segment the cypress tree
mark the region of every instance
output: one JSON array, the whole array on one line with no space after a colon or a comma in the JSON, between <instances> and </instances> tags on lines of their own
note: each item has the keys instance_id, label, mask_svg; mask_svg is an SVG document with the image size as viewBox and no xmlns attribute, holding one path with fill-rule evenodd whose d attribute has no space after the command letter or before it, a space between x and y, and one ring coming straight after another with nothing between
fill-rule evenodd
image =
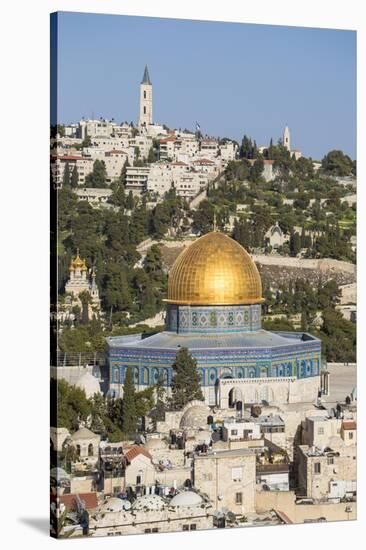
<instances>
[{"instance_id":1,"label":"cypress tree","mask_svg":"<svg viewBox=\"0 0 366 550\"><path fill-rule=\"evenodd\" d=\"M128 195L127 198L126 203L126 207L128 210L132 210L134 207L134 200L132 191L130 190Z\"/></svg>"},{"instance_id":2,"label":"cypress tree","mask_svg":"<svg viewBox=\"0 0 366 550\"><path fill-rule=\"evenodd\" d=\"M66 162L65 164L63 176L63 186L66 187L70 186L70 171L69 162Z\"/></svg>"},{"instance_id":3,"label":"cypress tree","mask_svg":"<svg viewBox=\"0 0 366 550\"><path fill-rule=\"evenodd\" d=\"M122 431L126 434L134 434L137 429L136 402L135 395L135 389L133 377L133 370L130 366L126 371L123 389L124 391L123 395L122 408Z\"/></svg>"},{"instance_id":4,"label":"cypress tree","mask_svg":"<svg viewBox=\"0 0 366 550\"><path fill-rule=\"evenodd\" d=\"M193 400L204 400L202 393L199 374L197 370L197 363L196 359L192 357L187 348L183 347L177 352L176 358L172 366L173 370L172 393L171 404L174 409L181 410L189 402Z\"/></svg>"},{"instance_id":5,"label":"cypress tree","mask_svg":"<svg viewBox=\"0 0 366 550\"><path fill-rule=\"evenodd\" d=\"M77 166L75 163L75 165L72 172L71 179L71 188L77 188L78 186L79 175L78 174Z\"/></svg>"},{"instance_id":6,"label":"cypress tree","mask_svg":"<svg viewBox=\"0 0 366 550\"><path fill-rule=\"evenodd\" d=\"M121 170L121 172L119 178L119 184L123 186L125 186L126 185L127 169L130 166L128 160L127 158Z\"/></svg>"}]
</instances>

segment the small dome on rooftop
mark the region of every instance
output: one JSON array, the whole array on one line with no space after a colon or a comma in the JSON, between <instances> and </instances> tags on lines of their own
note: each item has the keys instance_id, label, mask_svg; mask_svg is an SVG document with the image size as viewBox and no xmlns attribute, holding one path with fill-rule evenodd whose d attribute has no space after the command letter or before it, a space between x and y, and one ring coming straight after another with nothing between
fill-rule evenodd
<instances>
[{"instance_id":1,"label":"small dome on rooftop","mask_svg":"<svg viewBox=\"0 0 366 550\"><path fill-rule=\"evenodd\" d=\"M203 501L200 495L193 491L185 491L180 493L173 497L170 503L170 506L177 507L183 507L196 506L201 505Z\"/></svg>"},{"instance_id":2,"label":"small dome on rooftop","mask_svg":"<svg viewBox=\"0 0 366 550\"><path fill-rule=\"evenodd\" d=\"M109 500L100 507L100 511L107 512L119 512L125 510L127 510L131 508L131 504L128 500L124 500L117 497L111 497Z\"/></svg>"},{"instance_id":3,"label":"small dome on rooftop","mask_svg":"<svg viewBox=\"0 0 366 550\"><path fill-rule=\"evenodd\" d=\"M196 402L195 404L186 409L181 418L180 423L180 428L203 429L207 428L207 420L210 410L208 406L203 402Z\"/></svg>"}]
</instances>

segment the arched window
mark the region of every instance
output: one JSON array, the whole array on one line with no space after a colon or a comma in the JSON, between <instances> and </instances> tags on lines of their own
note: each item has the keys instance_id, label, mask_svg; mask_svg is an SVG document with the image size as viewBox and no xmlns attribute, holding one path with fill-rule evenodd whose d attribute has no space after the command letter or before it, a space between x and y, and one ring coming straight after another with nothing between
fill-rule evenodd
<instances>
[{"instance_id":1,"label":"arched window","mask_svg":"<svg viewBox=\"0 0 366 550\"><path fill-rule=\"evenodd\" d=\"M146 90L144 90L143 95L144 99L146 99Z\"/></svg>"},{"instance_id":2,"label":"arched window","mask_svg":"<svg viewBox=\"0 0 366 550\"><path fill-rule=\"evenodd\" d=\"M301 375L302 377L306 376L306 362L307 361L303 360L301 362Z\"/></svg>"},{"instance_id":3,"label":"arched window","mask_svg":"<svg viewBox=\"0 0 366 550\"><path fill-rule=\"evenodd\" d=\"M256 371L254 367L252 367L248 369L249 378L255 378L256 376Z\"/></svg>"},{"instance_id":4,"label":"arched window","mask_svg":"<svg viewBox=\"0 0 366 550\"><path fill-rule=\"evenodd\" d=\"M145 367L143 371L143 383L147 385L149 382L149 372L148 368Z\"/></svg>"},{"instance_id":5,"label":"arched window","mask_svg":"<svg viewBox=\"0 0 366 550\"><path fill-rule=\"evenodd\" d=\"M144 105L143 111L145 115L146 113L146 107Z\"/></svg>"},{"instance_id":6,"label":"arched window","mask_svg":"<svg viewBox=\"0 0 366 550\"><path fill-rule=\"evenodd\" d=\"M93 446L91 442L88 446L88 455L89 457L93 456L94 452Z\"/></svg>"},{"instance_id":7,"label":"arched window","mask_svg":"<svg viewBox=\"0 0 366 550\"><path fill-rule=\"evenodd\" d=\"M136 382L140 381L139 380L139 369L136 367L134 370L134 377Z\"/></svg>"},{"instance_id":8,"label":"arched window","mask_svg":"<svg viewBox=\"0 0 366 550\"><path fill-rule=\"evenodd\" d=\"M81 453L81 448L79 444L77 445L76 446L76 454L79 458Z\"/></svg>"}]
</instances>

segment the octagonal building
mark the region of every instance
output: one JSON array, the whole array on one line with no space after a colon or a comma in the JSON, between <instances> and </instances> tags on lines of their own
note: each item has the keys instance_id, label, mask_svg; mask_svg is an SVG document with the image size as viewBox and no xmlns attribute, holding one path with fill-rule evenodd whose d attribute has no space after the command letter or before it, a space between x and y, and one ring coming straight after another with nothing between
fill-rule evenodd
<instances>
[{"instance_id":1,"label":"octagonal building","mask_svg":"<svg viewBox=\"0 0 366 550\"><path fill-rule=\"evenodd\" d=\"M225 234L214 231L199 238L179 255L169 273L166 307L166 330L148 337L142 334L109 338L110 393L122 397L125 372L128 367L133 367L136 388L141 389L155 384L160 374L164 377L169 392L173 374L171 366L180 347L186 347L196 359L205 401L209 406L231 407L239 400L244 404L266 402L270 404L275 403L314 402L320 389L321 341L306 332L269 332L261 328L262 283L256 265L243 247Z\"/></svg>"}]
</instances>

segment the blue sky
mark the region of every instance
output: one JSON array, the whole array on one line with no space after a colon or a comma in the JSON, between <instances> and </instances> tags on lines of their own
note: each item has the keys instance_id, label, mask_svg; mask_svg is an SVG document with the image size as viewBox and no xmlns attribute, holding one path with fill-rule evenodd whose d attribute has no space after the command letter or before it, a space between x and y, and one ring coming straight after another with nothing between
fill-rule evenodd
<instances>
[{"instance_id":1,"label":"blue sky","mask_svg":"<svg viewBox=\"0 0 366 550\"><path fill-rule=\"evenodd\" d=\"M256 140L258 145L267 144L272 136L276 141L287 123L291 129L292 147L301 149L306 156L319 159L331 149L341 149L355 159L356 149L356 33L352 31L150 18L73 13L60 13L58 32L58 117L60 122L78 121L82 116L114 118L118 121L136 121L138 116L139 87L145 64L148 64L154 95L154 122L166 123L170 127L194 129L195 120L199 122L203 133L240 140L245 132Z\"/></svg>"}]
</instances>

